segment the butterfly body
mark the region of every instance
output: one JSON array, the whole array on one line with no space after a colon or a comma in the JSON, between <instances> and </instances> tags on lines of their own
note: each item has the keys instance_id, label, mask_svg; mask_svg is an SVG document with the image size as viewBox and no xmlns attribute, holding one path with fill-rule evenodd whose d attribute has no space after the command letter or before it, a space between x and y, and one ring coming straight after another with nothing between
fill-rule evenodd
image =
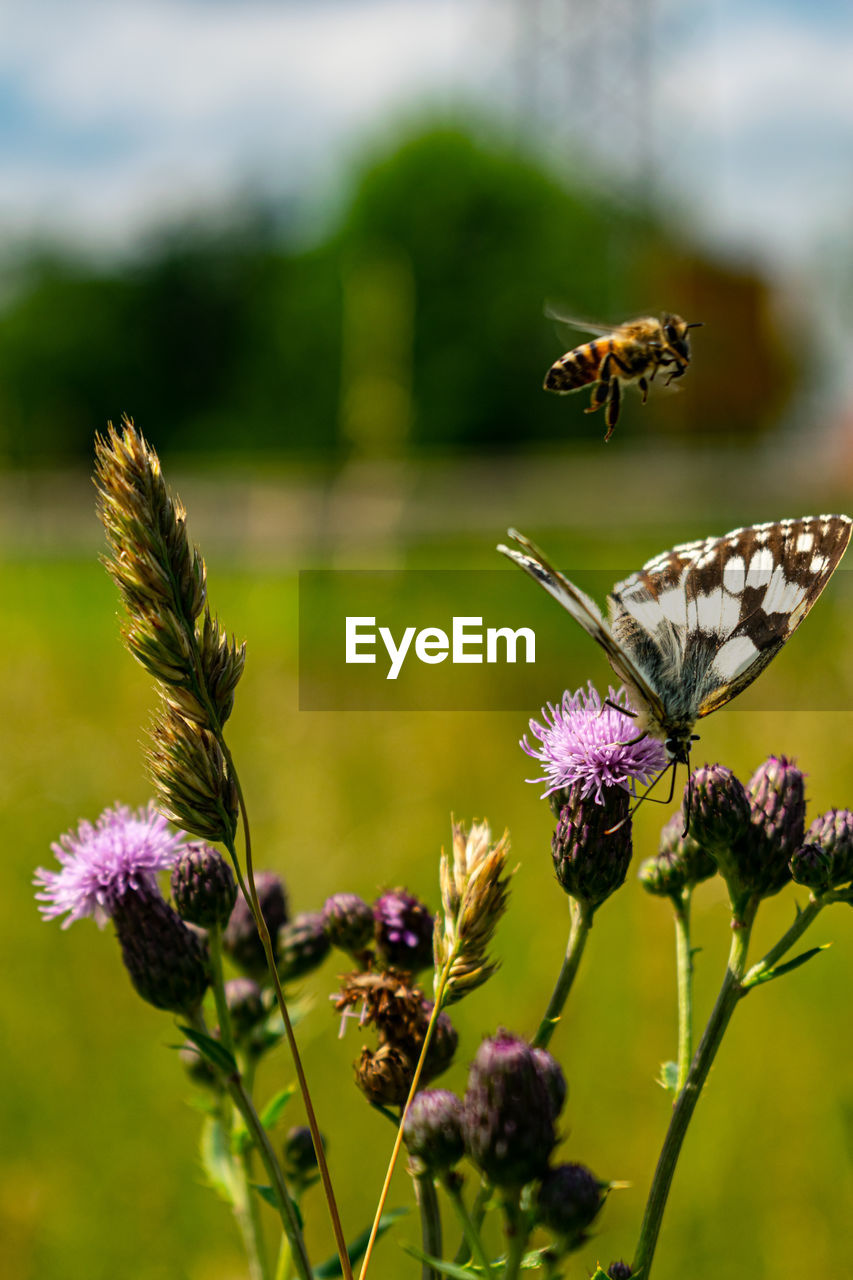
<instances>
[{"instance_id":1,"label":"butterfly body","mask_svg":"<svg viewBox=\"0 0 853 1280\"><path fill-rule=\"evenodd\" d=\"M601 335L567 352L550 367L544 381L544 389L560 394L566 394L594 383L589 413L605 405L606 441L610 439L619 416L622 384L636 382L646 402L649 386L660 368L669 370L668 382L683 375L690 361L688 330L693 326L679 316L666 313L660 318L647 317L627 322L610 331L600 326L589 326L576 321L566 321L580 328L591 328Z\"/></svg>"},{"instance_id":2,"label":"butterfly body","mask_svg":"<svg viewBox=\"0 0 853 1280\"><path fill-rule=\"evenodd\" d=\"M604 649L615 672L625 683L635 710L638 731L662 739L672 760L687 762L696 722L725 704L750 684L778 652L815 603L838 564L850 540L853 524L847 516L829 515L748 526L722 536L680 545L650 560L641 570L614 586L609 595L607 621L593 600L554 569L532 543L513 531L509 533L516 546L498 548L544 586Z\"/></svg>"}]
</instances>

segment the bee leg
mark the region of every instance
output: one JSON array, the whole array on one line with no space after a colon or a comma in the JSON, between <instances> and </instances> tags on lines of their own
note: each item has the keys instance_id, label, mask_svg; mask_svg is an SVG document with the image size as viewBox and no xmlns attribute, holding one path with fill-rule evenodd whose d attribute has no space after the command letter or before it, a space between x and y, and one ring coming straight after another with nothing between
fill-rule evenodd
<instances>
[{"instance_id":1,"label":"bee leg","mask_svg":"<svg viewBox=\"0 0 853 1280\"><path fill-rule=\"evenodd\" d=\"M642 403L645 404L648 397L649 387L645 376L638 381L638 386L642 394Z\"/></svg>"},{"instance_id":2,"label":"bee leg","mask_svg":"<svg viewBox=\"0 0 853 1280\"><path fill-rule=\"evenodd\" d=\"M608 442L613 433L619 415L621 396L621 389L618 377L612 377L609 386L609 393L605 413L605 421L607 429L603 442Z\"/></svg>"},{"instance_id":3,"label":"bee leg","mask_svg":"<svg viewBox=\"0 0 853 1280\"><path fill-rule=\"evenodd\" d=\"M585 409L584 413L590 413L594 412L598 409L607 401L609 393L609 383L605 380L600 380L594 386L592 391L590 405Z\"/></svg>"}]
</instances>

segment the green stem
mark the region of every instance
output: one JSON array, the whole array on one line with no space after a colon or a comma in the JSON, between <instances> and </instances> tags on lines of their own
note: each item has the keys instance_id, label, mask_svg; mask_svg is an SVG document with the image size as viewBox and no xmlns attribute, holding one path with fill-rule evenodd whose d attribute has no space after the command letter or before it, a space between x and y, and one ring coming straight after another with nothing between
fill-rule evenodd
<instances>
[{"instance_id":1,"label":"green stem","mask_svg":"<svg viewBox=\"0 0 853 1280\"><path fill-rule=\"evenodd\" d=\"M677 1063L678 1069L676 1095L684 1089L693 1053L693 957L690 934L690 891L686 890L682 898L674 900L675 917L678 1002L678 1040Z\"/></svg>"},{"instance_id":2,"label":"green stem","mask_svg":"<svg viewBox=\"0 0 853 1280\"><path fill-rule=\"evenodd\" d=\"M803 934L826 904L834 899L831 894L820 898L811 897L805 908L799 912L793 924L776 944L745 975L743 985L747 989L753 986L762 975L776 964Z\"/></svg>"},{"instance_id":3,"label":"green stem","mask_svg":"<svg viewBox=\"0 0 853 1280\"><path fill-rule=\"evenodd\" d=\"M278 1257L276 1267L274 1280L290 1280L292 1273L292 1253L286 1233L283 1233Z\"/></svg>"},{"instance_id":4,"label":"green stem","mask_svg":"<svg viewBox=\"0 0 853 1280\"><path fill-rule=\"evenodd\" d=\"M230 1015L225 994L221 944L222 930L221 925L213 925L208 930L208 945L211 973L211 982L218 1018L221 1044L231 1055L235 1057L235 1047Z\"/></svg>"},{"instance_id":5,"label":"green stem","mask_svg":"<svg viewBox=\"0 0 853 1280\"><path fill-rule=\"evenodd\" d=\"M743 923L733 923L734 932L727 969L716 1002L689 1070L685 1084L676 1100L649 1194L632 1271L644 1280L648 1280L665 1208L677 1162L690 1121L728 1024L740 999L746 994L742 984L751 929L757 904L751 902L744 914Z\"/></svg>"},{"instance_id":6,"label":"green stem","mask_svg":"<svg viewBox=\"0 0 853 1280\"><path fill-rule=\"evenodd\" d=\"M402 1144L405 1123L408 1112L418 1087L429 1047L442 1007L451 969L457 957L457 951L455 948L446 961L441 973L435 995L435 1000L413 1076L407 1099L402 1111L396 1136L363 1260L358 1280L365 1280L375 1244L382 1215L389 1191L392 1178Z\"/></svg>"},{"instance_id":7,"label":"green stem","mask_svg":"<svg viewBox=\"0 0 853 1280\"><path fill-rule=\"evenodd\" d=\"M576 975L593 920L593 911L588 905L570 897L571 927L564 961L545 1014L532 1041L533 1047L546 1048L555 1030Z\"/></svg>"},{"instance_id":8,"label":"green stem","mask_svg":"<svg viewBox=\"0 0 853 1280\"><path fill-rule=\"evenodd\" d=\"M283 1227L286 1232L297 1270L301 1280L313 1280L313 1274L304 1243L295 1205L286 1186L282 1172L268 1136L243 1085L239 1073L229 1077L227 1083L229 1092L249 1131L253 1138L276 1196Z\"/></svg>"},{"instance_id":9,"label":"green stem","mask_svg":"<svg viewBox=\"0 0 853 1280\"><path fill-rule=\"evenodd\" d=\"M461 1181L458 1175L450 1173L443 1177L442 1182L459 1220L464 1235L464 1245L460 1247L454 1260L458 1265L464 1265L470 1257L474 1258L486 1277L492 1276L492 1268L481 1239L479 1229L483 1219L484 1207L491 1193L491 1189L482 1184L475 1201L474 1210L469 1214L461 1192Z\"/></svg>"},{"instance_id":10,"label":"green stem","mask_svg":"<svg viewBox=\"0 0 853 1280\"><path fill-rule=\"evenodd\" d=\"M519 1191L513 1199L508 1199L505 1206L508 1241L507 1257L502 1280L518 1280L527 1243L528 1233L524 1221L524 1216L521 1210Z\"/></svg>"},{"instance_id":11,"label":"green stem","mask_svg":"<svg viewBox=\"0 0 853 1280\"><path fill-rule=\"evenodd\" d=\"M443 1255L442 1223L433 1175L428 1172L417 1175L415 1182L416 1195L420 1210L422 1234L422 1244L424 1253L434 1258L441 1259ZM428 1262L424 1262L422 1268L422 1280L440 1280L439 1275Z\"/></svg>"},{"instance_id":12,"label":"green stem","mask_svg":"<svg viewBox=\"0 0 853 1280\"><path fill-rule=\"evenodd\" d=\"M248 1149L240 1153L239 1162L239 1181L238 1188L239 1202L235 1201L235 1212L243 1239L248 1261L250 1280L270 1280L269 1264L263 1238L259 1199L252 1189L255 1180L252 1169L251 1153Z\"/></svg>"}]
</instances>

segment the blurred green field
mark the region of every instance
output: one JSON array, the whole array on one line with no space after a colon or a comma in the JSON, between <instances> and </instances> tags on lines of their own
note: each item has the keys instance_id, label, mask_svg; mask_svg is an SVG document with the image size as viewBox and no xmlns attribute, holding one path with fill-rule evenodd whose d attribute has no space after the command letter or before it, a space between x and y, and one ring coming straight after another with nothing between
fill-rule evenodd
<instances>
[{"instance_id":1,"label":"blurred green field","mask_svg":"<svg viewBox=\"0 0 853 1280\"><path fill-rule=\"evenodd\" d=\"M139 746L152 703L148 679L118 643L115 591L93 557L55 554L6 562L0 591L5 647L2 766L4 844L11 872L0 910L5 951L0 1009L4 1026L0 1107L0 1233L5 1277L44 1280L230 1280L246 1273L229 1211L203 1186L196 1157L198 1117L172 1046L178 1037L168 1017L141 1003L129 986L112 934L84 921L65 934L37 917L30 882L35 865L51 865L50 840L118 799L136 805L148 799ZM206 546L212 602L229 628L249 639L249 660L230 729L253 819L257 863L283 872L296 910L318 907L329 893L351 889L371 898L380 887L401 884L437 904L437 852L448 839L450 813L510 828L519 869L497 948L503 967L494 979L456 1010L460 1051L443 1083L461 1090L477 1041L500 1025L531 1034L541 1015L564 948L568 911L551 872L549 810L525 780L531 768L517 746L526 718L516 713L300 713L297 708L296 578L293 572L215 557ZM835 944L802 971L752 996L736 1017L694 1122L676 1179L656 1264L658 1280L755 1280L842 1272L849 1252L853 1173L853 1036L848 1011L853 965L853 914L840 906L823 915L808 940ZM581 1278L600 1260L630 1257L669 1106L653 1078L675 1045L673 940L668 908L644 895L632 878L598 916L580 978L554 1046L570 1081L562 1154L632 1186L611 1196L598 1232L568 1272ZM300 1034L348 1235L371 1219L393 1134L354 1089L351 1066L365 1038L351 1024L342 1042L326 997L336 986L331 960L308 988L316 1002ZM703 725L701 758L724 761L744 777L771 751L795 755L809 776L810 815L853 802L850 688L842 686L834 710L758 711L744 698ZM814 681L816 654L824 671L841 672L849 656L853 610L845 582L814 614L775 665L780 689ZM709 1011L729 944L722 888L713 882L696 894L697 1016ZM491 562L493 540L457 531L441 545L409 543L397 561L472 567ZM623 525L599 553L603 563L633 563L671 544L672 526L656 516L639 532ZM383 1240L371 1273L378 1280L415 1274L399 1245L419 1236L414 1216ZM791 922L795 894L790 889L761 909L755 955ZM308 1200L308 1244L320 1259L333 1248L321 1197ZM654 852L657 829L668 813L647 804L635 820L637 857ZM593 540L562 531L544 543L567 565L589 556ZM293 1077L283 1049L261 1074L261 1096ZM606 683L607 665L590 644L582 679ZM412 1203L407 1175L399 1172L390 1203ZM295 1102L283 1127L301 1121ZM552 626L568 627L554 605Z\"/></svg>"}]
</instances>

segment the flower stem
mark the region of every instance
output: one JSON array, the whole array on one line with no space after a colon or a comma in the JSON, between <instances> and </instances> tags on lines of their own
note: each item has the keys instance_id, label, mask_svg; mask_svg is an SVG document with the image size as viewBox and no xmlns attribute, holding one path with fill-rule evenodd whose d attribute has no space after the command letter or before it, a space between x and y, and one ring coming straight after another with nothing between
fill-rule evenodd
<instances>
[{"instance_id":1,"label":"flower stem","mask_svg":"<svg viewBox=\"0 0 853 1280\"><path fill-rule=\"evenodd\" d=\"M685 1084L676 1100L649 1194L632 1271L648 1280L665 1208L677 1162L690 1121L728 1024L739 1001L746 993L742 984L751 929L757 904L752 902L745 913L743 923L733 923L734 933L727 968L718 997L687 1075Z\"/></svg>"},{"instance_id":2,"label":"flower stem","mask_svg":"<svg viewBox=\"0 0 853 1280\"><path fill-rule=\"evenodd\" d=\"M564 961L544 1016L531 1043L533 1047L543 1048L547 1047L558 1023L578 969L592 923L593 912L586 904L570 896L571 926Z\"/></svg>"},{"instance_id":3,"label":"flower stem","mask_svg":"<svg viewBox=\"0 0 853 1280\"><path fill-rule=\"evenodd\" d=\"M416 1195L420 1210L422 1233L422 1245L424 1253L441 1260L443 1252L442 1224L433 1175L428 1171L417 1176L415 1181ZM422 1280L439 1280L439 1276L430 1263L424 1261L422 1269Z\"/></svg>"},{"instance_id":4,"label":"flower stem","mask_svg":"<svg viewBox=\"0 0 853 1280\"><path fill-rule=\"evenodd\" d=\"M676 1094L680 1094L686 1083L693 1052L693 957L690 934L690 891L686 890L682 898L674 901L675 917L678 1003L678 1040L677 1063L678 1070Z\"/></svg>"},{"instance_id":5,"label":"flower stem","mask_svg":"<svg viewBox=\"0 0 853 1280\"><path fill-rule=\"evenodd\" d=\"M436 1023L440 1014L452 966L457 957L457 952L454 948L443 967L435 994L435 1000L406 1102L403 1108L394 1144L386 1173L358 1280L365 1280L372 1255L382 1215L389 1191L392 1178L402 1143L404 1127L408 1112L419 1084L424 1064Z\"/></svg>"},{"instance_id":6,"label":"flower stem","mask_svg":"<svg viewBox=\"0 0 853 1280\"><path fill-rule=\"evenodd\" d=\"M832 895L826 895L823 899L811 897L805 908L800 910L793 924L782 937L766 954L763 958L750 968L744 977L743 986L748 989L755 985L762 975L774 966L808 928L827 902L832 900Z\"/></svg>"},{"instance_id":7,"label":"flower stem","mask_svg":"<svg viewBox=\"0 0 853 1280\"><path fill-rule=\"evenodd\" d=\"M469 1257L473 1257L487 1278L492 1275L492 1268L480 1236L479 1228L482 1222L484 1206L491 1193L491 1189L482 1184L476 1199L473 1213L469 1214L462 1195L461 1182L458 1175L451 1173L444 1176L442 1183L450 1199L462 1227L464 1240L454 1260L459 1265L466 1263Z\"/></svg>"},{"instance_id":8,"label":"flower stem","mask_svg":"<svg viewBox=\"0 0 853 1280\"><path fill-rule=\"evenodd\" d=\"M225 996L221 946L222 930L221 925L213 925L208 930L208 949L210 958L211 982L219 1024L220 1040L224 1048L233 1056L235 1049L230 1014Z\"/></svg>"},{"instance_id":9,"label":"flower stem","mask_svg":"<svg viewBox=\"0 0 853 1280\"><path fill-rule=\"evenodd\" d=\"M519 1191L512 1200L508 1198L505 1206L507 1231L509 1239L506 1262L503 1274L502 1280L517 1280L520 1272L528 1237L528 1232L525 1227L523 1214L521 1210Z\"/></svg>"},{"instance_id":10,"label":"flower stem","mask_svg":"<svg viewBox=\"0 0 853 1280\"><path fill-rule=\"evenodd\" d=\"M250 1280L270 1280L269 1265L264 1245L261 1221L259 1198L251 1191L255 1180L251 1164L251 1151L247 1149L239 1155L238 1196L234 1204L234 1209L246 1251L248 1263Z\"/></svg>"}]
</instances>

